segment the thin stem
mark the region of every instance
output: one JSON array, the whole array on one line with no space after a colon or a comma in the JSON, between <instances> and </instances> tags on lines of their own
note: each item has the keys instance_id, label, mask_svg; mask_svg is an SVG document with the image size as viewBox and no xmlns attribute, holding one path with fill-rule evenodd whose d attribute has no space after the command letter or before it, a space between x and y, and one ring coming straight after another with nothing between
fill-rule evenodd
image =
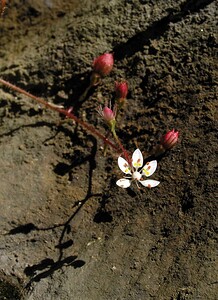
<instances>
[{"instance_id":1,"label":"thin stem","mask_svg":"<svg viewBox=\"0 0 218 300\"><path fill-rule=\"evenodd\" d=\"M132 166L132 162L127 152L120 141L116 133L115 128L112 127L111 129L112 135L113 133L114 138L117 142L119 146L123 153L123 154L130 166Z\"/></svg>"},{"instance_id":2,"label":"thin stem","mask_svg":"<svg viewBox=\"0 0 218 300\"><path fill-rule=\"evenodd\" d=\"M80 97L78 101L81 102L83 102L87 96L88 93L92 86L93 85L89 85L85 90L83 93Z\"/></svg>"},{"instance_id":3,"label":"thin stem","mask_svg":"<svg viewBox=\"0 0 218 300\"><path fill-rule=\"evenodd\" d=\"M106 156L107 148L107 144L104 144L103 153L104 156ZM109 136L110 132L109 130L105 136L107 139Z\"/></svg>"},{"instance_id":4,"label":"thin stem","mask_svg":"<svg viewBox=\"0 0 218 300\"><path fill-rule=\"evenodd\" d=\"M90 81L89 86L88 86L80 97L78 101L81 102L83 102L87 96L88 93L91 88L99 84L101 80L100 75L98 73L92 72L90 79Z\"/></svg>"},{"instance_id":5,"label":"thin stem","mask_svg":"<svg viewBox=\"0 0 218 300\"><path fill-rule=\"evenodd\" d=\"M41 104L50 109L58 112L73 120L84 128L88 130L91 134L96 136L102 140L103 140L103 142L109 145L118 152L119 152L119 148L115 145L102 134L92 126L76 117L75 115L62 108L61 107L48 102L41 98L37 97L22 89L0 78L0 83L20 93L25 95Z\"/></svg>"}]
</instances>

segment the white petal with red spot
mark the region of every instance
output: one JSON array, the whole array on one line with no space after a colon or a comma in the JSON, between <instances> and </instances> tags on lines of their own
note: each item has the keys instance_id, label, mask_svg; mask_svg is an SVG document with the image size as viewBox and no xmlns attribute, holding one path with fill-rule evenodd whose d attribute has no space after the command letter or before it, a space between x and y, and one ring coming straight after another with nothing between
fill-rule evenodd
<instances>
[{"instance_id":1,"label":"white petal with red spot","mask_svg":"<svg viewBox=\"0 0 218 300\"><path fill-rule=\"evenodd\" d=\"M142 174L146 176L147 177L151 176L155 171L157 167L157 162L158 161L154 160L152 161L151 161L145 164L145 165L142 169Z\"/></svg>"},{"instance_id":2,"label":"white petal with red spot","mask_svg":"<svg viewBox=\"0 0 218 300\"><path fill-rule=\"evenodd\" d=\"M145 180L143 181L139 181L142 185L149 188L156 187L158 185L159 185L160 182L155 180Z\"/></svg>"},{"instance_id":3,"label":"white petal with red spot","mask_svg":"<svg viewBox=\"0 0 218 300\"><path fill-rule=\"evenodd\" d=\"M116 183L119 187L126 188L128 188L131 184L131 180L123 178L124 179L119 179Z\"/></svg>"},{"instance_id":4,"label":"white petal with red spot","mask_svg":"<svg viewBox=\"0 0 218 300\"><path fill-rule=\"evenodd\" d=\"M127 175L130 175L117 181L116 184L121 187L124 188L128 188L131 184L132 181L135 181L138 187L138 182L139 182L144 186L150 188L156 187L161 182L154 180L143 180L143 176L148 177L152 175L155 171L157 167L157 161L155 160L146 163L143 168L143 157L141 151L138 149L136 149L133 154L132 157L132 162L131 167L129 164L124 158L120 157L118 159L118 165L122 172L123 172Z\"/></svg>"},{"instance_id":5,"label":"white petal with red spot","mask_svg":"<svg viewBox=\"0 0 218 300\"><path fill-rule=\"evenodd\" d=\"M132 157L132 164L135 169L138 170L138 168L141 168L143 164L143 157L141 151L138 149L136 149L133 154Z\"/></svg>"},{"instance_id":6,"label":"white petal with red spot","mask_svg":"<svg viewBox=\"0 0 218 300\"><path fill-rule=\"evenodd\" d=\"M131 170L129 165L127 161L120 156L118 159L118 165L122 172L124 172L126 174L131 174Z\"/></svg>"}]
</instances>

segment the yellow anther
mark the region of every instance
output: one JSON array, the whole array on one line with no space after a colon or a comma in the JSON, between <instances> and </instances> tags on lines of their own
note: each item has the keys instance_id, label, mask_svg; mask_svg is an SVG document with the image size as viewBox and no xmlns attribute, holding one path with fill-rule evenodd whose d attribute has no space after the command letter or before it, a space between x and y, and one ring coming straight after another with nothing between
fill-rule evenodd
<instances>
[{"instance_id":1,"label":"yellow anther","mask_svg":"<svg viewBox=\"0 0 218 300\"><path fill-rule=\"evenodd\" d=\"M144 169L143 168L143 173L144 171L145 175L149 176L150 172L148 170Z\"/></svg>"},{"instance_id":2,"label":"yellow anther","mask_svg":"<svg viewBox=\"0 0 218 300\"><path fill-rule=\"evenodd\" d=\"M134 167L140 167L141 164L136 162L135 164L134 162Z\"/></svg>"}]
</instances>

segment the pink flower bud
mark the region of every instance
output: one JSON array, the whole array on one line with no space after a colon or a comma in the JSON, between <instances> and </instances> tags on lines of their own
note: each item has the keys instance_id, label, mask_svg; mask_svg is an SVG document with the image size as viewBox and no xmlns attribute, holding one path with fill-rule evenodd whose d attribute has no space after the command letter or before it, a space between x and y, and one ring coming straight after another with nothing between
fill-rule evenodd
<instances>
[{"instance_id":1,"label":"pink flower bud","mask_svg":"<svg viewBox=\"0 0 218 300\"><path fill-rule=\"evenodd\" d=\"M163 147L165 150L169 150L170 149L177 143L179 135L179 132L174 130L174 129L168 132L163 136L162 137L160 141L160 143Z\"/></svg>"},{"instance_id":2,"label":"pink flower bud","mask_svg":"<svg viewBox=\"0 0 218 300\"><path fill-rule=\"evenodd\" d=\"M115 120L115 112L113 111L108 107L104 107L102 110L102 116L106 122L111 122L109 121Z\"/></svg>"},{"instance_id":3,"label":"pink flower bud","mask_svg":"<svg viewBox=\"0 0 218 300\"><path fill-rule=\"evenodd\" d=\"M115 88L116 98L119 99L125 99L127 95L128 91L128 85L126 81L122 81L124 82L115 82Z\"/></svg>"},{"instance_id":4,"label":"pink flower bud","mask_svg":"<svg viewBox=\"0 0 218 300\"><path fill-rule=\"evenodd\" d=\"M96 58L93 63L93 70L94 72L99 74L100 76L104 76L108 75L111 71L113 67L114 61L113 54L107 53L104 54Z\"/></svg>"},{"instance_id":5,"label":"pink flower bud","mask_svg":"<svg viewBox=\"0 0 218 300\"><path fill-rule=\"evenodd\" d=\"M117 108L115 104L113 111L110 107L106 106L102 109L101 105L98 109L98 112L102 117L107 124L110 129L113 130L115 129L116 121L116 116Z\"/></svg>"}]
</instances>

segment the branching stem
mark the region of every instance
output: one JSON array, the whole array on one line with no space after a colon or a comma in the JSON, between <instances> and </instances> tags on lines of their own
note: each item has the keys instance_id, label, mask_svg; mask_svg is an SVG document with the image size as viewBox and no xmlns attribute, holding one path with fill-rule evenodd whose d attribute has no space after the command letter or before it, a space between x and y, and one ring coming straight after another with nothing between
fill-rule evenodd
<instances>
[{"instance_id":1,"label":"branching stem","mask_svg":"<svg viewBox=\"0 0 218 300\"><path fill-rule=\"evenodd\" d=\"M115 150L118 152L120 152L118 147L108 139L91 125L85 122L78 118L73 114L64 109L59 106L53 104L44 100L44 99L37 97L26 91L0 78L0 83L1 83L9 88L27 96L28 97L34 100L48 108L52 110L56 111L65 116L73 120L84 128L88 131L93 135L96 136L101 139L104 143L109 145L110 146Z\"/></svg>"}]
</instances>

